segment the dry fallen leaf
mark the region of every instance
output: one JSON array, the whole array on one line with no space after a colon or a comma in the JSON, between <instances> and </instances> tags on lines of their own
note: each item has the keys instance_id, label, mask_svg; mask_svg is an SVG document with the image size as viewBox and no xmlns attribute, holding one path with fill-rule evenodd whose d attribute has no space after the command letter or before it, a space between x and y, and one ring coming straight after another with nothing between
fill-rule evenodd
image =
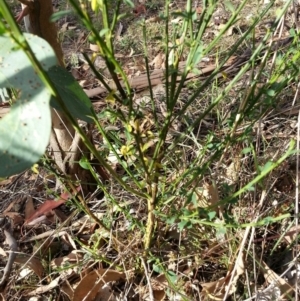
<instances>
[{"instance_id":1,"label":"dry fallen leaf","mask_svg":"<svg viewBox=\"0 0 300 301\"><path fill-rule=\"evenodd\" d=\"M58 286L60 281L60 280L64 277L60 276L50 282L49 284L39 287L37 289L30 291L24 295L30 296L34 296L38 294L42 294L51 290Z\"/></svg>"},{"instance_id":2,"label":"dry fallen leaf","mask_svg":"<svg viewBox=\"0 0 300 301\"><path fill-rule=\"evenodd\" d=\"M35 220L35 219L40 217L40 216L44 215L48 212L57 207L65 203L68 200L61 199L57 201L53 200L47 200L40 206L38 208L25 222L25 224L29 224Z\"/></svg>"},{"instance_id":3,"label":"dry fallen leaf","mask_svg":"<svg viewBox=\"0 0 300 301\"><path fill-rule=\"evenodd\" d=\"M31 213L32 209L32 205L33 207L32 203L31 205L32 199L27 202L26 205L29 204L28 207L28 214L25 209L25 217L27 214L27 218L25 220L25 224L29 224L35 220L37 218L43 215L45 215L52 210L65 203L68 199L72 197L68 192L65 192L61 194L59 199L55 200L46 200L43 204L38 207L38 209ZM79 191L81 187L77 187L77 191Z\"/></svg>"},{"instance_id":4,"label":"dry fallen leaf","mask_svg":"<svg viewBox=\"0 0 300 301\"><path fill-rule=\"evenodd\" d=\"M1 179L0 182L0 186L6 186L12 183L12 179L14 178L11 177L7 179Z\"/></svg>"},{"instance_id":5,"label":"dry fallen leaf","mask_svg":"<svg viewBox=\"0 0 300 301\"><path fill-rule=\"evenodd\" d=\"M76 288L74 292L74 296L73 301L83 301L81 300L89 301L93 301L96 296L101 288L103 287L105 283L112 281L116 281L121 279L125 279L125 274L114 270L106 269L99 269L91 272L84 277L80 282Z\"/></svg>"},{"instance_id":6,"label":"dry fallen leaf","mask_svg":"<svg viewBox=\"0 0 300 301\"><path fill-rule=\"evenodd\" d=\"M70 234L66 233L63 235L63 236L66 242L66 243L70 244L73 249L76 250L77 250L77 247L75 242Z\"/></svg>"},{"instance_id":7,"label":"dry fallen leaf","mask_svg":"<svg viewBox=\"0 0 300 301\"><path fill-rule=\"evenodd\" d=\"M69 26L69 22L64 23L61 27L60 32L63 33L67 31Z\"/></svg>"},{"instance_id":8,"label":"dry fallen leaf","mask_svg":"<svg viewBox=\"0 0 300 301\"><path fill-rule=\"evenodd\" d=\"M1 246L0 249L0 255L4 257L7 257L7 255L3 248Z\"/></svg>"},{"instance_id":9,"label":"dry fallen leaf","mask_svg":"<svg viewBox=\"0 0 300 301\"><path fill-rule=\"evenodd\" d=\"M72 300L74 296L74 290L70 284L68 280L64 281L60 287L61 291L68 296L70 300Z\"/></svg>"},{"instance_id":10,"label":"dry fallen leaf","mask_svg":"<svg viewBox=\"0 0 300 301\"><path fill-rule=\"evenodd\" d=\"M138 5L134 8L133 13L134 13L136 17L142 14L145 14L146 12L146 8L143 4L139 4L141 5Z\"/></svg>"},{"instance_id":11,"label":"dry fallen leaf","mask_svg":"<svg viewBox=\"0 0 300 301\"><path fill-rule=\"evenodd\" d=\"M165 291L163 290L153 290L153 294L155 301L160 301L164 300L165 296Z\"/></svg>"},{"instance_id":12,"label":"dry fallen leaf","mask_svg":"<svg viewBox=\"0 0 300 301\"><path fill-rule=\"evenodd\" d=\"M24 199L22 197L20 198L14 199L3 212L4 215L7 212L14 211L18 211L15 207L19 208L20 206L17 205L21 203L22 201L22 204Z\"/></svg>"},{"instance_id":13,"label":"dry fallen leaf","mask_svg":"<svg viewBox=\"0 0 300 301\"><path fill-rule=\"evenodd\" d=\"M233 31L235 28L234 26L230 26L227 30L226 32L226 36L230 36L233 35ZM220 31L227 26L225 25L227 24L220 24L218 27L219 31Z\"/></svg>"},{"instance_id":14,"label":"dry fallen leaf","mask_svg":"<svg viewBox=\"0 0 300 301\"><path fill-rule=\"evenodd\" d=\"M233 160L226 170L226 178L228 179L228 183L231 184L235 183L238 181L240 172L241 164L240 158L234 158Z\"/></svg>"},{"instance_id":15,"label":"dry fallen leaf","mask_svg":"<svg viewBox=\"0 0 300 301\"><path fill-rule=\"evenodd\" d=\"M162 52L158 53L149 65L154 66L154 69L161 69L162 66L164 61L164 57L162 53L160 53Z\"/></svg>"},{"instance_id":16,"label":"dry fallen leaf","mask_svg":"<svg viewBox=\"0 0 300 301\"><path fill-rule=\"evenodd\" d=\"M196 7L196 12L197 14L201 14L203 10L203 8L201 7Z\"/></svg>"},{"instance_id":17,"label":"dry fallen leaf","mask_svg":"<svg viewBox=\"0 0 300 301\"><path fill-rule=\"evenodd\" d=\"M182 17L178 17L176 18L172 20L171 19L171 23L176 24L178 24L182 22Z\"/></svg>"},{"instance_id":18,"label":"dry fallen leaf","mask_svg":"<svg viewBox=\"0 0 300 301\"><path fill-rule=\"evenodd\" d=\"M261 290L258 290L256 296L255 300L258 301L266 301L270 300L275 301L279 301L283 299L279 297L281 296L281 294L280 290L276 285L275 283L270 284L268 287Z\"/></svg>"},{"instance_id":19,"label":"dry fallen leaf","mask_svg":"<svg viewBox=\"0 0 300 301\"><path fill-rule=\"evenodd\" d=\"M203 187L200 189L195 189L195 193L197 197L197 203L197 207L204 208L208 207L213 206L219 202L219 198L218 191L215 185L213 184L204 183ZM194 207L196 204L191 204L190 208L194 208Z\"/></svg>"},{"instance_id":20,"label":"dry fallen leaf","mask_svg":"<svg viewBox=\"0 0 300 301\"><path fill-rule=\"evenodd\" d=\"M261 260L257 257L256 259L259 263L259 265L264 275L265 279L269 285L270 284L275 283L276 285L280 290L282 294L286 293L286 294L291 292L294 288L290 286L287 282L271 269L270 268L265 262Z\"/></svg>"},{"instance_id":21,"label":"dry fallen leaf","mask_svg":"<svg viewBox=\"0 0 300 301\"><path fill-rule=\"evenodd\" d=\"M244 267L244 263L243 256L240 256L237 260L239 261L237 262L236 263L237 267L236 272L232 278L232 269L227 273L226 277L224 277L216 281L212 282L204 283L200 283L203 288L202 293L201 291L201 296L205 299L208 297L214 300L223 300L227 295L227 297L233 294L236 290L236 285L237 281L239 278L239 276L243 274L245 269ZM230 287L228 288L229 283Z\"/></svg>"},{"instance_id":22,"label":"dry fallen leaf","mask_svg":"<svg viewBox=\"0 0 300 301\"><path fill-rule=\"evenodd\" d=\"M163 20L158 16L155 16L155 17L148 18L145 22L146 23L150 23L159 22Z\"/></svg>"},{"instance_id":23,"label":"dry fallen leaf","mask_svg":"<svg viewBox=\"0 0 300 301\"><path fill-rule=\"evenodd\" d=\"M15 263L17 263L25 265L29 268L33 270L36 275L41 279L42 279L44 272L44 268L41 262L41 260L36 257L25 254L18 254L15 260Z\"/></svg>"},{"instance_id":24,"label":"dry fallen leaf","mask_svg":"<svg viewBox=\"0 0 300 301\"><path fill-rule=\"evenodd\" d=\"M3 214L5 215L4 216L8 217L12 220L14 225L18 225L23 223L24 219L20 214L21 213L15 212L7 212Z\"/></svg>"},{"instance_id":25,"label":"dry fallen leaf","mask_svg":"<svg viewBox=\"0 0 300 301\"><path fill-rule=\"evenodd\" d=\"M68 266L79 263L83 258L83 255L76 250L73 250L72 252L65 256L56 258L51 261L51 266L57 268L64 268L67 266Z\"/></svg>"},{"instance_id":26,"label":"dry fallen leaf","mask_svg":"<svg viewBox=\"0 0 300 301\"><path fill-rule=\"evenodd\" d=\"M201 283L201 285L203 289L201 293L201 295L205 301L206 298L210 298L214 300L222 300L225 294L225 283L230 279L230 275L213 282Z\"/></svg>"},{"instance_id":27,"label":"dry fallen leaf","mask_svg":"<svg viewBox=\"0 0 300 301\"><path fill-rule=\"evenodd\" d=\"M112 292L110 285L105 284L101 289L100 289L95 298L93 301L102 301L107 300L111 301L115 301L119 300L115 297L113 290Z\"/></svg>"},{"instance_id":28,"label":"dry fallen leaf","mask_svg":"<svg viewBox=\"0 0 300 301\"><path fill-rule=\"evenodd\" d=\"M151 279L151 284L153 292L154 299L157 301L161 301L164 299L165 295L165 288L169 287L168 286L168 282L165 275L163 274L161 274L156 277Z\"/></svg>"},{"instance_id":29,"label":"dry fallen leaf","mask_svg":"<svg viewBox=\"0 0 300 301\"><path fill-rule=\"evenodd\" d=\"M38 258L49 258L49 256L50 254L52 258L53 257L61 251L63 245L62 244L63 242L59 240L56 241L52 240L47 240L42 243L38 242L33 246L33 253L40 257Z\"/></svg>"},{"instance_id":30,"label":"dry fallen leaf","mask_svg":"<svg viewBox=\"0 0 300 301\"><path fill-rule=\"evenodd\" d=\"M153 296L155 301L160 301L164 300L165 296L165 289L168 288L168 282L166 276L163 274L158 275L160 276L150 278L150 285L152 289ZM150 300L149 284L143 286L139 286L139 291L140 299L143 300Z\"/></svg>"},{"instance_id":31,"label":"dry fallen leaf","mask_svg":"<svg viewBox=\"0 0 300 301\"><path fill-rule=\"evenodd\" d=\"M72 66L71 71L72 76L78 81L79 79L80 81L81 75L78 69L77 68L73 68Z\"/></svg>"},{"instance_id":32,"label":"dry fallen leaf","mask_svg":"<svg viewBox=\"0 0 300 301\"><path fill-rule=\"evenodd\" d=\"M289 230L284 236L284 237L289 244L292 244L295 240L298 235L299 235L300 231L300 225L296 225L298 226L292 226Z\"/></svg>"},{"instance_id":33,"label":"dry fallen leaf","mask_svg":"<svg viewBox=\"0 0 300 301\"><path fill-rule=\"evenodd\" d=\"M90 228L95 222L89 215L85 215L78 220L73 223L72 226L77 227L81 227L81 230L80 228L79 233L82 233L84 229L86 229L90 230ZM95 212L94 214L97 218L101 220L105 214L101 212Z\"/></svg>"},{"instance_id":34,"label":"dry fallen leaf","mask_svg":"<svg viewBox=\"0 0 300 301\"><path fill-rule=\"evenodd\" d=\"M229 290L226 286L227 296L228 296L232 295L236 290L236 284L239 278L239 276L243 274L245 270L244 261L244 256L239 256L237 259L235 266L237 267L236 270L236 271L232 278L232 281L228 284L230 284Z\"/></svg>"},{"instance_id":35,"label":"dry fallen leaf","mask_svg":"<svg viewBox=\"0 0 300 301\"><path fill-rule=\"evenodd\" d=\"M96 44L94 44L90 43L90 50L94 52L99 52L99 46Z\"/></svg>"},{"instance_id":36,"label":"dry fallen leaf","mask_svg":"<svg viewBox=\"0 0 300 301\"><path fill-rule=\"evenodd\" d=\"M26 203L25 208L25 220L28 220L30 216L32 216L33 215L35 211L32 198L30 197L29 197Z\"/></svg>"}]
</instances>

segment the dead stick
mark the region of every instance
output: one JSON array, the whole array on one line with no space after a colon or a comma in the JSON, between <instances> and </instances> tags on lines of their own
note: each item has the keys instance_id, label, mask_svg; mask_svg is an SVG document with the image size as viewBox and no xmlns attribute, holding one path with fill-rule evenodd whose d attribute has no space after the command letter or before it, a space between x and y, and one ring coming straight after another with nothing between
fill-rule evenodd
<instances>
[{"instance_id":1,"label":"dead stick","mask_svg":"<svg viewBox=\"0 0 300 301\"><path fill-rule=\"evenodd\" d=\"M11 226L10 222L6 219L1 220L1 226L3 227L3 231L6 238L6 242L8 243L10 250L9 257L6 266L5 265L3 276L0 283L0 294L4 291L6 286L8 282L9 277L11 273L12 267L17 255L16 250L17 252L17 243L11 232Z\"/></svg>"}]
</instances>

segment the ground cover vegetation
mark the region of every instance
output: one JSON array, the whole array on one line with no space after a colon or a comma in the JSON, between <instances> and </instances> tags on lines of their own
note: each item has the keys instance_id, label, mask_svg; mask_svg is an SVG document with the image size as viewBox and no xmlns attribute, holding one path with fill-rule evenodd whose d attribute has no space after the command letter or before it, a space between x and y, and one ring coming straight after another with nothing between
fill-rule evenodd
<instances>
[{"instance_id":1,"label":"ground cover vegetation","mask_svg":"<svg viewBox=\"0 0 300 301\"><path fill-rule=\"evenodd\" d=\"M299 46L297 4L291 1L160 1L143 2L95 0L89 1L71 0L67 3L54 1L55 11L53 19L57 22L59 37L64 53L65 66L56 67L54 51L43 39L21 34L14 17L19 9L19 2L7 1L0 4L0 69L1 110L11 107L9 112L0 113L0 163L1 226L1 262L2 272L0 286L3 300L270 300L297 299L298 273L298 176ZM50 106L60 111L75 130L72 137L81 153L76 159L68 155L76 152L72 145L61 158L63 162L74 163L90 174L73 173L58 163L50 144L51 116ZM31 89L28 88L27 78L31 78Z\"/></svg>"}]
</instances>

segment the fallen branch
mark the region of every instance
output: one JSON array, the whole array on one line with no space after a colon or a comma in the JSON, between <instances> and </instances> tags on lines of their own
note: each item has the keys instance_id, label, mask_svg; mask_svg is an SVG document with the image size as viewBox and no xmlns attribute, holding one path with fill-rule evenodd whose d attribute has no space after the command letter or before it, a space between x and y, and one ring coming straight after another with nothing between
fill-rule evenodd
<instances>
[{"instance_id":1,"label":"fallen branch","mask_svg":"<svg viewBox=\"0 0 300 301\"><path fill-rule=\"evenodd\" d=\"M6 242L8 243L10 251L8 260L6 266L5 265L3 276L0 283L0 293L2 293L5 289L9 279L9 277L11 273L12 267L17 255L16 250L17 252L17 243L11 232L11 225L7 218L2 218L0 222L0 226L3 230L4 234L6 238Z\"/></svg>"},{"instance_id":2,"label":"fallen branch","mask_svg":"<svg viewBox=\"0 0 300 301\"><path fill-rule=\"evenodd\" d=\"M231 56L223 66L219 69L217 77L223 77L222 73L225 73L229 76L233 76L239 71L242 66L248 62L251 57L253 53L252 49L248 48L240 55ZM187 82L194 80L205 80L218 68L218 64L208 64L201 61L197 66L198 74L194 74L192 73L188 74L186 81ZM147 76L147 72L136 77L130 78L129 81L131 88L138 92L142 91L149 88L149 84ZM152 87L160 84L164 83L165 79L165 69L155 69L150 72L150 81ZM271 47L271 52L281 49L293 41L293 37L286 37L282 39L274 39L273 43ZM86 95L91 98L103 93L107 93L107 89L104 87L97 87L89 90L85 90ZM270 46L266 45L262 50L256 62L258 62ZM179 71L183 71L186 65L186 62L179 62ZM108 84L112 90L116 90L116 86L112 83L113 84ZM178 81L182 78L178 77ZM123 85L122 80L121 83Z\"/></svg>"}]
</instances>

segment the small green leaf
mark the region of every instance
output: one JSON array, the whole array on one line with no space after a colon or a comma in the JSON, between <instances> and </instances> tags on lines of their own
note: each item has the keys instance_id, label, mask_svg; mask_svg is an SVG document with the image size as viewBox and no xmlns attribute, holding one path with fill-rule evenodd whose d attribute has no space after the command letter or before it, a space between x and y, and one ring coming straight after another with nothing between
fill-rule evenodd
<instances>
[{"instance_id":1,"label":"small green leaf","mask_svg":"<svg viewBox=\"0 0 300 301\"><path fill-rule=\"evenodd\" d=\"M253 186L251 186L246 189L249 191L254 191L255 190Z\"/></svg>"},{"instance_id":2,"label":"small green leaf","mask_svg":"<svg viewBox=\"0 0 300 301\"><path fill-rule=\"evenodd\" d=\"M177 276L173 271L169 270L167 272L167 276L168 278L172 284L176 284L177 280Z\"/></svg>"},{"instance_id":3,"label":"small green leaf","mask_svg":"<svg viewBox=\"0 0 300 301\"><path fill-rule=\"evenodd\" d=\"M267 171L271 170L271 168L273 164L273 162L269 161L264 165L264 166L259 168L260 170L260 172L269 172Z\"/></svg>"},{"instance_id":4,"label":"small green leaf","mask_svg":"<svg viewBox=\"0 0 300 301\"><path fill-rule=\"evenodd\" d=\"M168 59L168 64L169 66L173 66L173 65L175 61L175 53L174 49L172 49L169 54Z\"/></svg>"},{"instance_id":5,"label":"small green leaf","mask_svg":"<svg viewBox=\"0 0 300 301\"><path fill-rule=\"evenodd\" d=\"M99 34L101 38L102 37L106 34L106 33L110 31L108 28L103 28L100 32Z\"/></svg>"},{"instance_id":6,"label":"small green leaf","mask_svg":"<svg viewBox=\"0 0 300 301\"><path fill-rule=\"evenodd\" d=\"M273 222L273 218L269 216L267 217L265 217L262 221L264 225L267 225Z\"/></svg>"},{"instance_id":7,"label":"small green leaf","mask_svg":"<svg viewBox=\"0 0 300 301\"><path fill-rule=\"evenodd\" d=\"M152 270L159 274L163 272L163 268L162 270L159 265L155 264L153 264L152 268L154 269Z\"/></svg>"},{"instance_id":8,"label":"small green leaf","mask_svg":"<svg viewBox=\"0 0 300 301\"><path fill-rule=\"evenodd\" d=\"M119 21L127 16L127 14L125 13L121 14L120 13L117 17L117 21Z\"/></svg>"},{"instance_id":9,"label":"small green leaf","mask_svg":"<svg viewBox=\"0 0 300 301\"><path fill-rule=\"evenodd\" d=\"M209 212L207 213L209 220L209 221L213 221L211 220L214 219L216 215L216 212L214 211Z\"/></svg>"},{"instance_id":10,"label":"small green leaf","mask_svg":"<svg viewBox=\"0 0 300 301\"><path fill-rule=\"evenodd\" d=\"M191 74L192 73L196 75L198 75L202 74L200 70L196 68L194 68L191 70Z\"/></svg>"},{"instance_id":11,"label":"small green leaf","mask_svg":"<svg viewBox=\"0 0 300 301\"><path fill-rule=\"evenodd\" d=\"M126 4L132 8L134 8L134 3L130 0L124 0L125 4Z\"/></svg>"},{"instance_id":12,"label":"small green leaf","mask_svg":"<svg viewBox=\"0 0 300 301\"><path fill-rule=\"evenodd\" d=\"M72 10L64 10L60 11L53 13L51 17L50 16L50 21L53 22L55 22L62 18L70 15L73 14Z\"/></svg>"},{"instance_id":13,"label":"small green leaf","mask_svg":"<svg viewBox=\"0 0 300 301\"><path fill-rule=\"evenodd\" d=\"M203 56L202 53L203 53L203 49L202 45L198 45L196 50L192 59L192 63L193 67L197 65L201 60Z\"/></svg>"},{"instance_id":14,"label":"small green leaf","mask_svg":"<svg viewBox=\"0 0 300 301\"><path fill-rule=\"evenodd\" d=\"M291 28L289 32L292 37L296 37L297 35L297 34L294 28Z\"/></svg>"},{"instance_id":15,"label":"small green leaf","mask_svg":"<svg viewBox=\"0 0 300 301\"><path fill-rule=\"evenodd\" d=\"M178 225L179 230L181 231L191 223L187 220L182 220Z\"/></svg>"},{"instance_id":16,"label":"small green leaf","mask_svg":"<svg viewBox=\"0 0 300 301\"><path fill-rule=\"evenodd\" d=\"M252 149L249 147L248 148L244 148L242 151L242 154L246 154L251 153Z\"/></svg>"},{"instance_id":17,"label":"small green leaf","mask_svg":"<svg viewBox=\"0 0 300 301\"><path fill-rule=\"evenodd\" d=\"M83 169L88 170L89 170L90 166L90 163L88 159L84 156L84 157L81 158L79 162L79 164Z\"/></svg>"},{"instance_id":18,"label":"small green leaf","mask_svg":"<svg viewBox=\"0 0 300 301\"><path fill-rule=\"evenodd\" d=\"M217 227L216 230L216 237L219 239L223 239L226 237L224 237L227 231L226 227L224 227L220 226L222 227Z\"/></svg>"},{"instance_id":19,"label":"small green leaf","mask_svg":"<svg viewBox=\"0 0 300 301\"><path fill-rule=\"evenodd\" d=\"M166 223L172 225L175 223L176 217L177 216L173 216L169 218L166 220Z\"/></svg>"},{"instance_id":20,"label":"small green leaf","mask_svg":"<svg viewBox=\"0 0 300 301\"><path fill-rule=\"evenodd\" d=\"M233 4L229 1L224 1L224 3L226 7L231 13L235 13L236 10Z\"/></svg>"},{"instance_id":21,"label":"small green leaf","mask_svg":"<svg viewBox=\"0 0 300 301\"><path fill-rule=\"evenodd\" d=\"M195 192L193 192L192 195L192 203L196 208L198 206L198 202L199 198Z\"/></svg>"},{"instance_id":22,"label":"small green leaf","mask_svg":"<svg viewBox=\"0 0 300 301\"><path fill-rule=\"evenodd\" d=\"M270 89L269 88L266 92L267 95L270 96L275 96L276 94L276 92L274 90Z\"/></svg>"}]
</instances>

